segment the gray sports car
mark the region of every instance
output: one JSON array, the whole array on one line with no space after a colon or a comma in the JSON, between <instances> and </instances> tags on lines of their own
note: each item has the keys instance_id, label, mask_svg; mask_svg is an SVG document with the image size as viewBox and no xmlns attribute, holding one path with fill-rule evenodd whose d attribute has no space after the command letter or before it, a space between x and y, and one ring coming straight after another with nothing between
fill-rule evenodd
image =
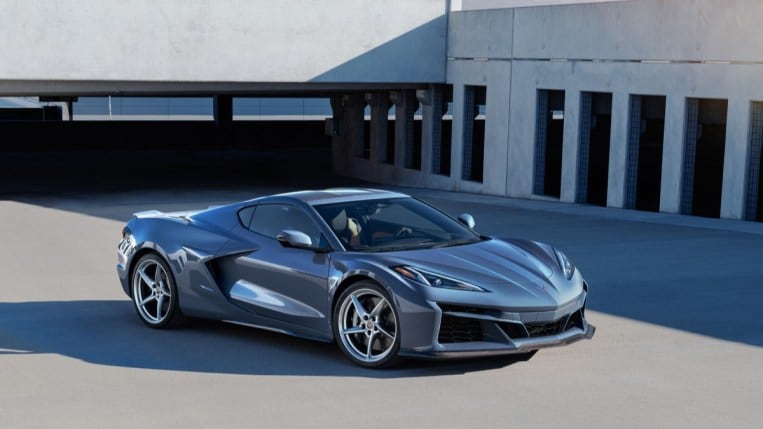
<instances>
[{"instance_id":1,"label":"gray sports car","mask_svg":"<svg viewBox=\"0 0 763 429\"><path fill-rule=\"evenodd\" d=\"M472 216L463 213L456 219L420 200L404 194L374 189L324 189L278 194L200 210L169 213L154 211L136 213L123 229L118 248L118 274L124 291L131 297L140 320L152 328L170 327L185 316L220 320L328 342L335 341L350 360L364 367L386 367L402 356L429 357L467 357L498 354L532 354L540 348L563 345L593 336L595 329L585 318L588 284L566 255L548 244L525 240L493 238L476 233Z\"/></svg>"}]
</instances>

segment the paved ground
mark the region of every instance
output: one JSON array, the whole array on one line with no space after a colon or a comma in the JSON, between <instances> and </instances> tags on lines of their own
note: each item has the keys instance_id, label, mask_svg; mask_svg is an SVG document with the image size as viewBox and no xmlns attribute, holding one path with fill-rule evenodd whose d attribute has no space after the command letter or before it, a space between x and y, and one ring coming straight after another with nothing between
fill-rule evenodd
<instances>
[{"instance_id":1,"label":"paved ground","mask_svg":"<svg viewBox=\"0 0 763 429\"><path fill-rule=\"evenodd\" d=\"M197 322L176 331L156 331L143 327L120 288L115 271L115 248L123 222L136 210L196 208L294 188L300 183L275 183L269 186L192 188L80 191L6 193L0 200L0 409L0 428L263 427L427 427L758 428L763 420L763 303L763 224L696 218L442 192L405 189L453 212L474 213L479 231L493 235L530 237L557 245L570 255L591 285L589 320L599 328L593 340L542 351L526 362L498 359L438 363L413 361L393 370L373 371L352 366L334 346L221 323ZM300 186L311 187L345 183L336 178L320 182L304 182Z\"/></svg>"}]
</instances>

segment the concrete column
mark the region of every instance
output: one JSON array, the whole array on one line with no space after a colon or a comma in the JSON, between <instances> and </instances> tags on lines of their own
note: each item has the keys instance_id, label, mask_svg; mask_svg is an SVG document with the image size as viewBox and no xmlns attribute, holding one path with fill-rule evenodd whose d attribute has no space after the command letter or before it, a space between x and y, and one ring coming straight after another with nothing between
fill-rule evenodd
<instances>
[{"instance_id":1,"label":"concrete column","mask_svg":"<svg viewBox=\"0 0 763 429\"><path fill-rule=\"evenodd\" d=\"M660 197L660 211L667 213L680 213L681 209L684 155L684 143L686 115L686 98L681 95L667 95L666 104L664 134L661 184Z\"/></svg>"},{"instance_id":2,"label":"concrete column","mask_svg":"<svg viewBox=\"0 0 763 429\"><path fill-rule=\"evenodd\" d=\"M61 104L62 116L62 120L67 121L72 121L73 119L73 100L71 97L70 99Z\"/></svg>"},{"instance_id":3,"label":"concrete column","mask_svg":"<svg viewBox=\"0 0 763 429\"><path fill-rule=\"evenodd\" d=\"M434 138L437 137L439 142L439 132L442 113L436 114L441 111L441 89L436 87L431 87L428 89L416 91L416 99L421 103L422 109L422 113L421 170L425 177L432 174L434 146ZM439 152L437 160L439 163Z\"/></svg>"},{"instance_id":4,"label":"concrete column","mask_svg":"<svg viewBox=\"0 0 763 429\"><path fill-rule=\"evenodd\" d=\"M463 156L464 132L464 123L465 113L464 96L465 86L462 84L453 84L452 122L451 164L450 172L450 176L457 183L462 182ZM456 190L459 189L457 185Z\"/></svg>"},{"instance_id":5,"label":"concrete column","mask_svg":"<svg viewBox=\"0 0 763 429\"><path fill-rule=\"evenodd\" d=\"M637 196L638 170L640 151L641 127L642 119L641 117L642 95L630 95L628 105L627 133L626 150L626 160L624 176L625 177L624 190L625 194L623 204L623 208L635 209Z\"/></svg>"},{"instance_id":6,"label":"concrete column","mask_svg":"<svg viewBox=\"0 0 763 429\"><path fill-rule=\"evenodd\" d=\"M533 165L533 193L537 195L543 195L545 191L545 157L547 141L547 129L549 118L549 95L548 90L538 90L536 98L535 139L535 143Z\"/></svg>"},{"instance_id":7,"label":"concrete column","mask_svg":"<svg viewBox=\"0 0 763 429\"><path fill-rule=\"evenodd\" d=\"M581 91L568 89L565 94L564 125L562 157L561 190L560 201L572 203L576 201L577 185L578 174L577 173L579 150L580 116L581 102Z\"/></svg>"},{"instance_id":8,"label":"concrete column","mask_svg":"<svg viewBox=\"0 0 763 429\"><path fill-rule=\"evenodd\" d=\"M611 129L610 132L610 148L608 174L607 206L612 207L624 207L627 178L628 146L628 138L629 132L628 128L629 108L629 94L625 92L615 92L612 96Z\"/></svg>"},{"instance_id":9,"label":"concrete column","mask_svg":"<svg viewBox=\"0 0 763 429\"><path fill-rule=\"evenodd\" d=\"M728 99L728 106L725 149L724 157L722 195L720 218L742 219L745 212L746 189L747 183L748 159L750 152L750 100L739 97Z\"/></svg>"},{"instance_id":10,"label":"concrete column","mask_svg":"<svg viewBox=\"0 0 763 429\"><path fill-rule=\"evenodd\" d=\"M488 194L499 195L506 195L508 170L510 162L508 158L510 120L510 100L511 91L509 79L491 79L488 84L485 100L486 110L483 159L483 191ZM510 76L510 69L500 70ZM531 100L529 108L533 105Z\"/></svg>"}]
</instances>

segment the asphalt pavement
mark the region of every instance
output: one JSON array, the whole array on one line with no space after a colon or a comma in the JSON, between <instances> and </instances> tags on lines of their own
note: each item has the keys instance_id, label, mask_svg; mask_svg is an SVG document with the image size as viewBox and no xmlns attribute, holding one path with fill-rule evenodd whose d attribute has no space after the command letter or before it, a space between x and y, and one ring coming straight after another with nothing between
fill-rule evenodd
<instances>
[{"instance_id":1,"label":"asphalt pavement","mask_svg":"<svg viewBox=\"0 0 763 429\"><path fill-rule=\"evenodd\" d=\"M304 177L278 181L253 177L247 180L194 186L189 182L160 186L48 186L45 191L11 190L0 195L0 419L1 428L133 428L137 427L228 428L438 428L445 427L488 428L584 427L589 428L759 428L763 419L763 323L760 316L763 299L763 223L702 218L370 184L333 177ZM457 361L408 361L396 368L374 371L354 366L332 345L211 321L195 321L176 330L151 330L140 322L117 280L115 247L123 224L133 212L147 209L174 210L199 208L276 192L331 186L366 186L402 190L440 206L452 214L473 213L481 233L504 237L521 237L547 242L565 251L590 283L589 321L599 328L593 340L541 351L528 361L498 358Z\"/></svg>"}]
</instances>

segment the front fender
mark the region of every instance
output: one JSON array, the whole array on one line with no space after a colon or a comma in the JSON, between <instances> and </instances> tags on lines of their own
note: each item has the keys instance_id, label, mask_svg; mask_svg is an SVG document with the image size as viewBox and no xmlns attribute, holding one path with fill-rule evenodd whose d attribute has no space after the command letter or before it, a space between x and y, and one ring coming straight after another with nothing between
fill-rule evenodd
<instances>
[{"instance_id":1,"label":"front fender","mask_svg":"<svg viewBox=\"0 0 763 429\"><path fill-rule=\"evenodd\" d=\"M337 300L342 291L356 280L362 278L371 279L382 287L390 297L397 311L399 322L399 330L401 337L401 350L411 350L431 346L433 339L436 335L439 312L427 299L420 286L408 282L384 264L370 259L359 259L355 253L352 257L345 257L341 254L332 254L329 277L329 297L332 313ZM333 334L333 316L328 320Z\"/></svg>"}]
</instances>

